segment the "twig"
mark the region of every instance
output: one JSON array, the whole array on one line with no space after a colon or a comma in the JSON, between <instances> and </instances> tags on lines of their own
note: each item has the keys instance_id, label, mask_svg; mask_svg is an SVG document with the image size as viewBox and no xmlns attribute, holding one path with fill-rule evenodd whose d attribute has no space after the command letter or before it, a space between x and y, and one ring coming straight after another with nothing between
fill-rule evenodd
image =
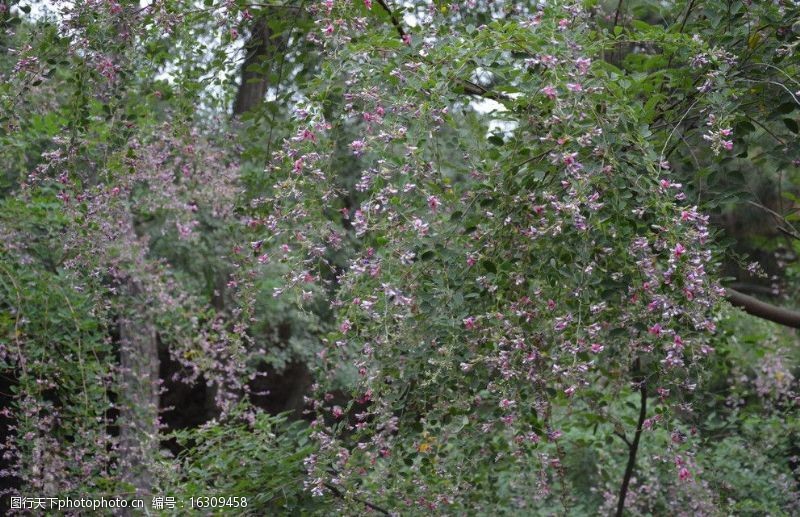
<instances>
[{"instance_id":1,"label":"twig","mask_svg":"<svg viewBox=\"0 0 800 517\"><path fill-rule=\"evenodd\" d=\"M402 41L405 41L406 37L406 33L403 28L398 19L391 8L386 4L385 0L377 0L379 4L390 17L391 20Z\"/></svg>"},{"instance_id":2,"label":"twig","mask_svg":"<svg viewBox=\"0 0 800 517\"><path fill-rule=\"evenodd\" d=\"M745 117L760 127L780 144L785 146L786 142L778 136L758 120L746 114L745 113Z\"/></svg>"},{"instance_id":3,"label":"twig","mask_svg":"<svg viewBox=\"0 0 800 517\"><path fill-rule=\"evenodd\" d=\"M617 25L620 14L621 8L623 4L623 0L619 0L616 10L613 26L616 27Z\"/></svg>"},{"instance_id":4,"label":"twig","mask_svg":"<svg viewBox=\"0 0 800 517\"><path fill-rule=\"evenodd\" d=\"M800 233L792 224L787 221L785 217L771 209L765 206L750 200L746 202L751 205L761 209L771 214L777 220L790 227L788 229L780 225L776 225L777 229L796 239L800 239Z\"/></svg>"},{"instance_id":5,"label":"twig","mask_svg":"<svg viewBox=\"0 0 800 517\"><path fill-rule=\"evenodd\" d=\"M623 440L630 450L632 446L631 442L627 439L626 435L621 432L615 430L614 434Z\"/></svg>"},{"instance_id":6,"label":"twig","mask_svg":"<svg viewBox=\"0 0 800 517\"><path fill-rule=\"evenodd\" d=\"M695 2L695 0L691 0L687 8L687 10L681 24L679 31L679 33L683 33L686 24Z\"/></svg>"},{"instance_id":7,"label":"twig","mask_svg":"<svg viewBox=\"0 0 800 517\"><path fill-rule=\"evenodd\" d=\"M776 226L777 230L792 238L796 240L800 240L800 235L785 228L781 226Z\"/></svg>"},{"instance_id":8,"label":"twig","mask_svg":"<svg viewBox=\"0 0 800 517\"><path fill-rule=\"evenodd\" d=\"M351 498L357 502L364 504L367 507L384 515L391 515L390 512L381 507L380 507L360 498L354 496ZM333 485L329 483L324 483L324 486L335 496L341 499L345 500L345 495L338 488Z\"/></svg>"},{"instance_id":9,"label":"twig","mask_svg":"<svg viewBox=\"0 0 800 517\"><path fill-rule=\"evenodd\" d=\"M281 9L285 9L298 11L302 9L302 6L292 5L271 4L263 3L246 3L242 6L249 7L270 8Z\"/></svg>"},{"instance_id":10,"label":"twig","mask_svg":"<svg viewBox=\"0 0 800 517\"><path fill-rule=\"evenodd\" d=\"M491 91L470 81L462 79L455 79L463 89L465 93L491 99L496 101L507 100L513 100L505 94Z\"/></svg>"}]
</instances>

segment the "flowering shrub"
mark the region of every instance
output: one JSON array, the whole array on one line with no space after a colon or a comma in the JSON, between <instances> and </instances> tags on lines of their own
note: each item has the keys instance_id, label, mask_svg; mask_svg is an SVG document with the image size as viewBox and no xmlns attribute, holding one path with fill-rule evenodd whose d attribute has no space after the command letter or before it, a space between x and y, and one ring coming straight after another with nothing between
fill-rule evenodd
<instances>
[{"instance_id":1,"label":"flowering shrub","mask_svg":"<svg viewBox=\"0 0 800 517\"><path fill-rule=\"evenodd\" d=\"M0 364L13 387L4 447L11 494L83 495L117 493L248 496L248 512L438 514L667 513L702 515L726 511L797 512L796 472L798 451L778 435L798 436L796 358L782 348L795 337L751 338L763 355L750 357L725 306L718 268L726 256L710 217L740 185L730 171L734 163L759 163L756 151L770 156L769 170L790 166L799 105L793 87L796 5L772 4L724 7L643 3L610 11L594 2L407 3L328 1L285 5L167 1L144 5L68 3L53 18L14 23L14 59L2 58L4 197L0 206L3 303L9 315L0 319ZM257 407L282 382L269 380L300 361L310 380L281 394L309 425L266 414ZM184 398L200 414L166 426L175 383L197 389ZM750 459L744 444L758 439L761 423L776 431ZM245 60L235 101L228 77L238 56ZM783 99L768 117L758 102L778 94ZM752 495L749 475L769 494ZM162 438L176 455L157 455ZM747 465L725 474L722 465ZM257 105L243 107L253 90Z\"/></svg>"},{"instance_id":2,"label":"flowering shrub","mask_svg":"<svg viewBox=\"0 0 800 517\"><path fill-rule=\"evenodd\" d=\"M587 16L578 5L551 5L511 20L495 20L463 37L450 15L431 14L408 45L371 57L366 50L385 43L385 32L372 39L333 4L329 14L342 29L324 44L335 47L351 39L352 67L347 62L346 117L354 123L361 118L363 136L349 145L362 164L362 201L352 221L366 248L340 277L336 302L345 320L320 356L329 381L321 380L314 429L321 450L311 461L311 488L321 495L327 482L395 508L488 511L492 506L530 508L540 504L571 503L564 465L573 442L567 430L586 419L603 430L596 439L612 434L615 424L605 407L632 389L644 398L659 394L653 426L673 427L672 412L696 382L697 370L712 349L707 342L715 326L710 314L721 291L705 274L711 260L706 218L684 202L680 184L670 180L652 143L618 129L643 123L605 90L606 68L591 63L600 45L587 37ZM475 147L486 127L477 123L452 159L440 156L448 126L461 129L470 122L461 109L452 110L452 75L486 63L510 85L500 98L513 129ZM314 182L319 190L308 199L286 190L279 205L292 208L281 218L298 227L296 204L328 198L326 182ZM321 396L331 383L347 381L352 398L347 419ZM289 161L310 151L310 142L290 142L279 157ZM313 250L321 236L304 236L309 264L317 262ZM375 84L372 70L383 68L396 80ZM321 121L311 118L307 130L319 129ZM402 152L403 162L387 158Z\"/></svg>"}]
</instances>

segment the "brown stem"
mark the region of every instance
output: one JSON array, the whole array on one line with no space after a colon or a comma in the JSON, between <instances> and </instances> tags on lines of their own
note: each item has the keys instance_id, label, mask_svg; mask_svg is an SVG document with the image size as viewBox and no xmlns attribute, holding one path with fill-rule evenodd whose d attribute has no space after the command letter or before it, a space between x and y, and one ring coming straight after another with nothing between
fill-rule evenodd
<instances>
[{"instance_id":1,"label":"brown stem","mask_svg":"<svg viewBox=\"0 0 800 517\"><path fill-rule=\"evenodd\" d=\"M616 27L618 23L618 21L623 3L623 0L619 0L616 10L614 20L613 26Z\"/></svg>"},{"instance_id":2,"label":"brown stem","mask_svg":"<svg viewBox=\"0 0 800 517\"><path fill-rule=\"evenodd\" d=\"M629 453L628 460L624 476L619 495L616 517L622 517L624 510L625 501L633 471L635 467L637 453L647 411L647 389L645 380L641 378L639 390L641 397L639 417L633 441L628 445ZM637 358L634 368L639 370L639 363Z\"/></svg>"},{"instance_id":3,"label":"brown stem","mask_svg":"<svg viewBox=\"0 0 800 517\"><path fill-rule=\"evenodd\" d=\"M405 39L406 34L403 28L398 19L390 7L386 3L384 0L377 0L379 4L388 15L389 15L392 22L402 41Z\"/></svg>"},{"instance_id":4,"label":"brown stem","mask_svg":"<svg viewBox=\"0 0 800 517\"><path fill-rule=\"evenodd\" d=\"M390 512L383 508L373 504L365 500L354 497L353 496L353 500L363 504L367 507L384 515L391 515ZM324 486L335 496L341 499L345 499L345 497L341 490L329 483L325 483Z\"/></svg>"},{"instance_id":5,"label":"brown stem","mask_svg":"<svg viewBox=\"0 0 800 517\"><path fill-rule=\"evenodd\" d=\"M691 0L688 6L684 17L683 18L679 31L679 33L683 33L686 24L694 6L695 2L695 0Z\"/></svg>"}]
</instances>

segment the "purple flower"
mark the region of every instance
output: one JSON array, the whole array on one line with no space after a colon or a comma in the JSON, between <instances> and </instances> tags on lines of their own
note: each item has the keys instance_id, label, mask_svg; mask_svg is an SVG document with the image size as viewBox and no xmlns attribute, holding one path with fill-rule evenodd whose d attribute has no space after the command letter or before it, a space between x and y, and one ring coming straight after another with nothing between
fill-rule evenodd
<instances>
[{"instance_id":1,"label":"purple flower","mask_svg":"<svg viewBox=\"0 0 800 517\"><path fill-rule=\"evenodd\" d=\"M366 143L362 140L354 140L350 145L351 149L356 156L360 156L363 154L366 147Z\"/></svg>"}]
</instances>

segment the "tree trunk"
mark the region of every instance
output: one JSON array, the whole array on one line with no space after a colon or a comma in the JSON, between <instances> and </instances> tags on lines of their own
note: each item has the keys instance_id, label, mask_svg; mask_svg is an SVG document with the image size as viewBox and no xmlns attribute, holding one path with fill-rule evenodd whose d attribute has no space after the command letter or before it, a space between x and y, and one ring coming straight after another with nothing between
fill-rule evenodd
<instances>
[{"instance_id":1,"label":"tree trunk","mask_svg":"<svg viewBox=\"0 0 800 517\"><path fill-rule=\"evenodd\" d=\"M263 101L269 86L269 67L265 63L270 57L274 58L277 44L271 39L272 33L264 17L260 17L254 23L250 38L245 46L246 56L241 68L241 81L233 107L233 116L240 115L258 106Z\"/></svg>"}]
</instances>

